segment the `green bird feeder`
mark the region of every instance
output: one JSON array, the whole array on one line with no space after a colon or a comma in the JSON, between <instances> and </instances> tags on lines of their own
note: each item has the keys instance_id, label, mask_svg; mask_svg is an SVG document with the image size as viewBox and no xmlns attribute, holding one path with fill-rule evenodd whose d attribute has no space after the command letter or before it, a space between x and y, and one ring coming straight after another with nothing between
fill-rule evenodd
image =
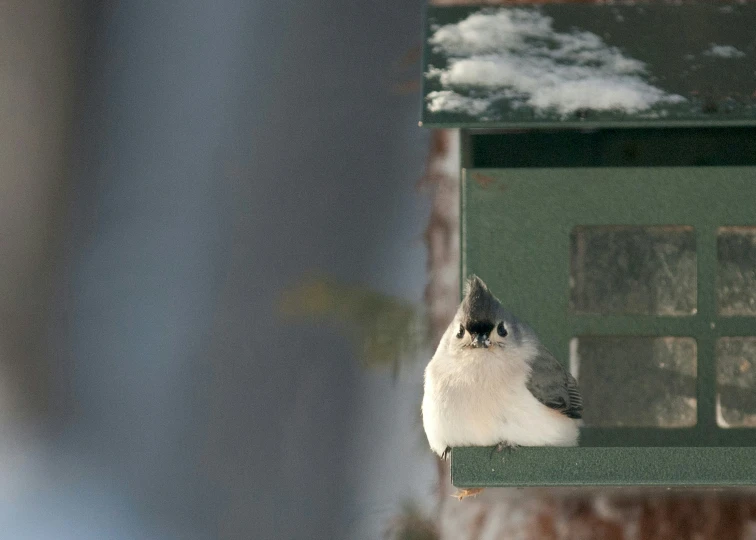
<instances>
[{"instance_id":1,"label":"green bird feeder","mask_svg":"<svg viewBox=\"0 0 756 540\"><path fill-rule=\"evenodd\" d=\"M544 343L576 375L585 402L579 447L528 447L496 454L489 448L454 448L451 459L452 483L461 488L504 486L756 486L756 30L755 4L679 4L556 4L522 7L428 7L426 14L422 126L461 129L461 275L478 274L510 310L534 326Z\"/></svg>"}]
</instances>

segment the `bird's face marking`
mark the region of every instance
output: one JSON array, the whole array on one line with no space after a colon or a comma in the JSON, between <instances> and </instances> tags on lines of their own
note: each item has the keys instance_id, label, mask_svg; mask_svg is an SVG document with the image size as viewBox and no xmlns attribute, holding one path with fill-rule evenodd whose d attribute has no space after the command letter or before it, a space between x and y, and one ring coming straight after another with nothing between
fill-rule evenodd
<instances>
[{"instance_id":1,"label":"bird's face marking","mask_svg":"<svg viewBox=\"0 0 756 540\"><path fill-rule=\"evenodd\" d=\"M469 346L473 348L483 348L488 349L491 345L491 335L494 325L489 321L467 321L465 328L470 337Z\"/></svg>"},{"instance_id":2,"label":"bird's face marking","mask_svg":"<svg viewBox=\"0 0 756 540\"><path fill-rule=\"evenodd\" d=\"M476 349L482 352L492 352L496 349L506 347L507 343L508 330L506 329L507 325L504 321L490 322L492 321L467 321L467 324L460 322L452 323L457 327L457 331L450 344L452 348L458 350L463 349L465 350Z\"/></svg>"},{"instance_id":3,"label":"bird's face marking","mask_svg":"<svg viewBox=\"0 0 756 540\"><path fill-rule=\"evenodd\" d=\"M473 276L467 283L465 296L459 308L450 330L449 346L450 352L463 354L463 356L484 354L500 351L511 344L510 327L513 323L509 320L499 301L479 278Z\"/></svg>"}]
</instances>

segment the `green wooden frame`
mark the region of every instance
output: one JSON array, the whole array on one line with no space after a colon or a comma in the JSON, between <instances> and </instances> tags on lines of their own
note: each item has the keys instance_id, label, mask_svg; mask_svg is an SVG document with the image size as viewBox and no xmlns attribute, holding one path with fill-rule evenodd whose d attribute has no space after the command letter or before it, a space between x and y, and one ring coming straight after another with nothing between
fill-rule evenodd
<instances>
[{"instance_id":1,"label":"green wooden frame","mask_svg":"<svg viewBox=\"0 0 756 540\"><path fill-rule=\"evenodd\" d=\"M522 448L512 453L496 454L480 449L455 449L452 454L452 476L455 486L571 484L632 485L734 485L756 483L756 429L720 429L715 420L716 371L714 349L717 337L756 335L756 319L749 317L723 317L716 314L715 283L717 268L716 232L720 226L756 224L756 167L579 167L569 168L464 169L462 183L462 272L479 274L510 309L532 324L559 359L566 362L571 338L582 335L687 336L697 339L698 359L697 398L697 425L692 428L582 428L580 448ZM698 273L697 314L679 317L639 315L574 315L569 311L569 234L576 225L689 225L695 229ZM716 462L701 464L702 457Z\"/></svg>"},{"instance_id":2,"label":"green wooden frame","mask_svg":"<svg viewBox=\"0 0 756 540\"><path fill-rule=\"evenodd\" d=\"M493 454L489 448L457 448L452 451L451 472L452 484L461 488L484 487L588 486L652 486L675 487L724 487L751 486L756 484L756 452L754 448L738 447L584 447L564 448L530 447L499 455Z\"/></svg>"}]
</instances>

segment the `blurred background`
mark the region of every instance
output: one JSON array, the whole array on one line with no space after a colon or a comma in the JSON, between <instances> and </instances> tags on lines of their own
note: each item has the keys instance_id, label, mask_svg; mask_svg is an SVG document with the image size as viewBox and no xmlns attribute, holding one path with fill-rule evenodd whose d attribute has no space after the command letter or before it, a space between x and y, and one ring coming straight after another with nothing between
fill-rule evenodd
<instances>
[{"instance_id":1,"label":"blurred background","mask_svg":"<svg viewBox=\"0 0 756 540\"><path fill-rule=\"evenodd\" d=\"M426 512L433 504L438 472L418 425L421 375L428 353L423 302L428 257L423 236L431 213L432 187L422 187L432 135L418 126L422 2L250 2L239 0L164 2L9 0L0 2L0 405L0 538L16 539L119 539L380 538L402 512ZM384 322L400 319L406 323L382 333L389 339L367 341Z\"/></svg>"}]
</instances>

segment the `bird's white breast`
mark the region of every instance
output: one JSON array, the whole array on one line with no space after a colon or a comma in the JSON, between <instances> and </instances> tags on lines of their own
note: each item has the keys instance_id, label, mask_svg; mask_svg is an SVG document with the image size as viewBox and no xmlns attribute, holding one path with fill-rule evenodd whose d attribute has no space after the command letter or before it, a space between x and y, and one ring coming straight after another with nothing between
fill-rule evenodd
<instances>
[{"instance_id":1,"label":"bird's white breast","mask_svg":"<svg viewBox=\"0 0 756 540\"><path fill-rule=\"evenodd\" d=\"M526 446L569 446L577 444L578 429L575 421L540 403L525 386L530 370L523 358L502 357L500 351L486 349L471 351L454 358L442 351L438 351L426 368L424 397L422 407L424 427L432 449L440 455L446 447L471 446L491 446L501 442ZM530 354L526 349L520 354Z\"/></svg>"}]
</instances>

